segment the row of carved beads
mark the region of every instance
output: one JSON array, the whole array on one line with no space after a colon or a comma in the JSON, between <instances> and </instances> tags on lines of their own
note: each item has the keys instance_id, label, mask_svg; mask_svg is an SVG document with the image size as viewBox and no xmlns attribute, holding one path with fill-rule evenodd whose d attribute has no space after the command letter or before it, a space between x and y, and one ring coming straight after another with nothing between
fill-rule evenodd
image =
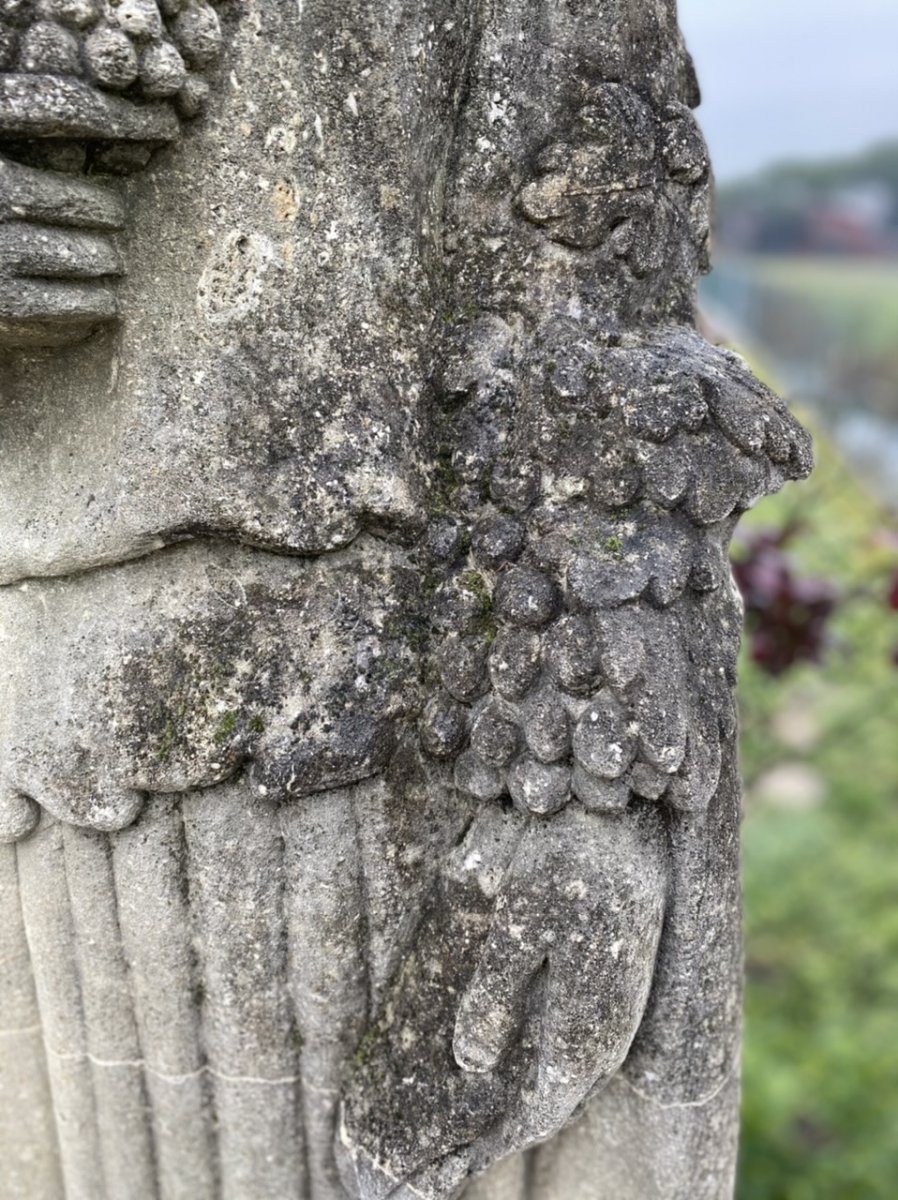
<instances>
[{"instance_id":1,"label":"row of carved beads","mask_svg":"<svg viewBox=\"0 0 898 1200\"><path fill-rule=\"evenodd\" d=\"M209 88L202 75L220 56L222 39L217 13L205 0L12 0L6 4L0 27L0 70L79 77L101 89L149 99L173 99L184 116L194 116L205 104Z\"/></svg>"}]
</instances>

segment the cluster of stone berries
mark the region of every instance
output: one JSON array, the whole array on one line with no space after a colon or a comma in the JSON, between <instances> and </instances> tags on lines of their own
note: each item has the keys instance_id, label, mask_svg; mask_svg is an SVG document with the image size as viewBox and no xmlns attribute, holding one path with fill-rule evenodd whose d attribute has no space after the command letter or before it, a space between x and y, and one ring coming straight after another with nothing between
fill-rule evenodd
<instances>
[{"instance_id":1,"label":"cluster of stone berries","mask_svg":"<svg viewBox=\"0 0 898 1200\"><path fill-rule=\"evenodd\" d=\"M486 801L509 795L517 807L548 816L574 798L593 811L624 809L634 795L685 810L703 810L715 791L722 766L722 744L736 729L733 693L742 616L725 557L732 516L811 465L808 441L786 411L735 359L707 345L693 332L673 329L657 344L603 348L590 386L579 386L573 354L552 373L548 394L533 393L523 429L543 428L538 454L526 459L516 451L513 420L504 438L480 439L486 405L498 411L490 376L469 390L456 418L455 487L442 520L447 532L430 535L432 555L455 565L436 594L433 612L433 692L422 716L421 741L426 753L453 764L458 789Z\"/></svg>"},{"instance_id":2,"label":"cluster of stone berries","mask_svg":"<svg viewBox=\"0 0 898 1200\"><path fill-rule=\"evenodd\" d=\"M204 0L0 0L0 70L79 77L96 87L136 98L173 101L182 116L193 117L203 108L209 91L202 73L214 63L221 51L221 32L216 10Z\"/></svg>"},{"instance_id":3,"label":"cluster of stone berries","mask_svg":"<svg viewBox=\"0 0 898 1200\"><path fill-rule=\"evenodd\" d=\"M654 800L684 782L674 778L688 758L685 685L680 613L638 601L606 611L600 603L577 603L573 612L549 564L536 564L537 547L529 545L524 524L516 517L495 511L474 529L471 552L476 568L455 574L439 591L434 617L441 634L434 659L439 683L423 714L420 730L424 750L437 759L454 760L456 785L480 800L496 800L507 794L519 808L546 816L561 809L574 795L585 807L603 812L625 808L632 793ZM714 670L716 697L701 734L716 762L699 789L691 779L673 803L687 808L716 781L719 765L720 713L727 707L731 680Z\"/></svg>"}]
</instances>

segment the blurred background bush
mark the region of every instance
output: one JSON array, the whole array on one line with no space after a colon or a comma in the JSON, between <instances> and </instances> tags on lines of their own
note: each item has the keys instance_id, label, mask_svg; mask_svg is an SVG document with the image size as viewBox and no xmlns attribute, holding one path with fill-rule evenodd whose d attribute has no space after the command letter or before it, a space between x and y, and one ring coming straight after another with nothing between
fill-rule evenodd
<instances>
[{"instance_id":1,"label":"blurred background bush","mask_svg":"<svg viewBox=\"0 0 898 1200\"><path fill-rule=\"evenodd\" d=\"M745 870L748 975L744 1121L738 1200L894 1200L898 1195L898 383L898 5L892 0L823 5L813 0L680 0L680 17L703 84L703 118L720 184L714 273L702 288L702 315L712 335L737 347L791 402L815 434L819 466L810 483L792 485L745 520L733 555L748 622L742 677L743 769L746 782Z\"/></svg>"}]
</instances>

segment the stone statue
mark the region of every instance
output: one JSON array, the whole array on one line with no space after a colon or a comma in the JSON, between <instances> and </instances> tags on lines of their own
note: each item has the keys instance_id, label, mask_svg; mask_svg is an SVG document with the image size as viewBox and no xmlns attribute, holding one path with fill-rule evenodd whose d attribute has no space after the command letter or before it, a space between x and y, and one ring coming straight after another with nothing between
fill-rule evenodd
<instances>
[{"instance_id":1,"label":"stone statue","mask_svg":"<svg viewBox=\"0 0 898 1200\"><path fill-rule=\"evenodd\" d=\"M726 1200L732 1193L738 1111L740 956L735 679L741 612L726 560L729 537L746 507L811 467L808 437L738 357L707 344L693 327L694 285L708 258L710 169L692 110L699 96L671 0L217 0L0 0L0 435L4 452L0 507L0 1164L3 1200L451 1200Z\"/></svg>"}]
</instances>

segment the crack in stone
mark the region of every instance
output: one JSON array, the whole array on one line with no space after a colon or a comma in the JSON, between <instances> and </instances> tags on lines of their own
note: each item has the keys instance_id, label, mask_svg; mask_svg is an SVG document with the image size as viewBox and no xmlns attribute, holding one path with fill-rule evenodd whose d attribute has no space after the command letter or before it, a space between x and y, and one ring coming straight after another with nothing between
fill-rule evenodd
<instances>
[{"instance_id":1,"label":"crack in stone","mask_svg":"<svg viewBox=\"0 0 898 1200\"><path fill-rule=\"evenodd\" d=\"M715 1089L706 1095L694 1101L681 1101L669 1103L663 1103L641 1090L622 1072L617 1076L637 1097L661 1111L669 1111L704 1107L713 1101L721 1094L737 1075L738 1071L738 1063L732 1063L725 1076Z\"/></svg>"},{"instance_id":2,"label":"crack in stone","mask_svg":"<svg viewBox=\"0 0 898 1200\"><path fill-rule=\"evenodd\" d=\"M46 1052L59 1061L86 1062L99 1068L143 1070L161 1080L178 1086L206 1075L230 1083L242 1083L275 1086L289 1086L302 1081L300 1074L278 1077L267 1077L239 1074L231 1074L214 1068L206 1064L193 1071L181 1074L166 1072L152 1066L143 1059L123 1060L105 1059L86 1051L70 1052L61 1052L45 1044ZM339 1094L338 1089L321 1087L303 1081L304 1087L316 1094L334 1096ZM0 1032L28 1034L40 1031L40 1026L26 1029Z\"/></svg>"}]
</instances>

